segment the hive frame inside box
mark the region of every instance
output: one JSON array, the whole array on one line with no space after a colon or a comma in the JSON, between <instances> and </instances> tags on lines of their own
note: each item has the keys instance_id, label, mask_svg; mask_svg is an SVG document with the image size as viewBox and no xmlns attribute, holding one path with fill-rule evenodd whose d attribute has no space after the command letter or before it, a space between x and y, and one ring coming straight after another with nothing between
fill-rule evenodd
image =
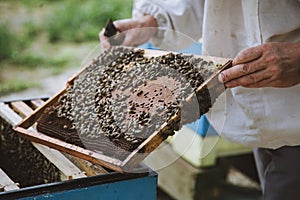
<instances>
[{"instance_id":1,"label":"hive frame inside box","mask_svg":"<svg viewBox=\"0 0 300 200\"><path fill-rule=\"evenodd\" d=\"M153 199L156 195L156 190L157 176L155 172L143 165L141 165L130 174L122 174L115 172L109 172L99 166L90 165L79 158L72 157L43 145L37 143L31 142L33 150L35 147L43 156L59 170L60 176L60 181L47 183L37 184L31 186L21 187L22 183L15 182L10 177L12 174L5 172L0 169L0 199L33 198L49 198L49 194L53 198L71 199L79 196L83 198L88 193L90 199L99 199L99 194L104 198L108 199L115 198L120 195L125 198L132 199L137 196L142 196L146 199ZM37 98L35 99L19 99L11 101L0 101L0 118L6 125L10 127L18 124L22 119L29 115L40 106L45 103L45 99ZM139 186L138 193L134 193L134 190ZM20 140L20 148L22 145L24 140ZM132 188L132 192L128 192L128 187ZM3 128L0 132L5 131L5 134L9 134ZM36 128L29 128L34 132Z\"/></svg>"},{"instance_id":2,"label":"hive frame inside box","mask_svg":"<svg viewBox=\"0 0 300 200\"><path fill-rule=\"evenodd\" d=\"M34 113L26 118L13 129L23 137L35 142L43 144L50 147L70 154L103 166L119 172L123 172L131 169L139 164L144 158L164 141L164 137L160 133L167 129L170 124L174 123L179 119L179 115L172 116L170 120L162 125L160 130L153 133L134 150L127 157L124 161L106 156L63 141L46 135L42 133L29 131L29 129L38 119L43 113L45 109L57 102L60 96L66 92L66 88L74 82L74 80L91 64L89 64L67 81L66 87L51 98L42 106L40 108L36 109ZM219 83L216 76L223 70L231 66L231 60L225 58L221 58L205 56L196 56L208 60L213 60L222 65L222 67L207 80L196 89L196 93L207 86L209 90L218 93L224 92L224 85ZM157 56L166 54L171 52L155 50L145 50L144 56ZM187 98L187 102L192 99L193 93Z\"/></svg>"}]
</instances>

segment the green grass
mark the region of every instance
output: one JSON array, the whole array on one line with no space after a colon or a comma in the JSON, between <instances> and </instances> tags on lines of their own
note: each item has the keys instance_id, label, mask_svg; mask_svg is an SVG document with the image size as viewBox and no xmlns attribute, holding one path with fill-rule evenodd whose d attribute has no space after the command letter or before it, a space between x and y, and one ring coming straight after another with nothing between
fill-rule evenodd
<instances>
[{"instance_id":1,"label":"green grass","mask_svg":"<svg viewBox=\"0 0 300 200\"><path fill-rule=\"evenodd\" d=\"M24 32L21 34L17 34L13 31L11 29L7 24L3 24L0 24L0 62L3 61L8 60L12 60L19 56L23 51L25 49L31 44L34 37L34 33L33 28L28 27L34 25L25 24L24 28Z\"/></svg>"},{"instance_id":2,"label":"green grass","mask_svg":"<svg viewBox=\"0 0 300 200\"><path fill-rule=\"evenodd\" d=\"M38 24L33 23L35 22L29 22L31 21L24 23L23 27L23 31L22 35L24 40L30 43L30 41L32 41L39 36L39 34L43 31L41 26Z\"/></svg>"},{"instance_id":3,"label":"green grass","mask_svg":"<svg viewBox=\"0 0 300 200\"><path fill-rule=\"evenodd\" d=\"M13 54L14 54L14 50L17 45L19 45L18 42L18 37L11 32L7 24L0 24L0 61L6 60L12 58Z\"/></svg>"},{"instance_id":4,"label":"green grass","mask_svg":"<svg viewBox=\"0 0 300 200\"><path fill-rule=\"evenodd\" d=\"M47 66L47 67L51 66L56 67L60 67L66 64L67 62L67 60L62 58L46 58L43 56L27 54L23 54L10 61L11 64L18 65L22 67L23 68L31 69L38 68L42 66L44 67Z\"/></svg>"},{"instance_id":5,"label":"green grass","mask_svg":"<svg viewBox=\"0 0 300 200\"><path fill-rule=\"evenodd\" d=\"M11 6L0 7L0 19L2 9L10 8L11 10L2 13L11 13L9 17L5 17L6 21L0 20L0 96L7 93L20 91L28 88L37 86L36 81L28 80L23 80L10 75L11 77L3 73L8 69L17 73L23 72L38 73L46 68L47 76L60 74L70 67L78 66L82 63L77 63L79 51L68 50L66 53L63 49L71 46L75 48L86 44L87 46L94 42L98 44L98 33L105 25L108 19L111 18L115 20L120 19L129 18L131 15L133 0L88 0L90 1L74 0L70 1L66 0L12 0L8 1L4 0L0 0L5 5L9 4ZM16 16L20 15L20 9L24 14L21 21Z\"/></svg>"},{"instance_id":6,"label":"green grass","mask_svg":"<svg viewBox=\"0 0 300 200\"><path fill-rule=\"evenodd\" d=\"M128 18L131 16L132 2L131 0L109 0L111 1L101 0L80 1L76 0L78 1L66 2L58 6L59 2L54 8L54 11L45 19L44 28L48 35L50 42L66 41L75 42L81 42L94 40L98 40L98 33L100 30L106 23L109 18L118 19Z\"/></svg>"},{"instance_id":7,"label":"green grass","mask_svg":"<svg viewBox=\"0 0 300 200\"><path fill-rule=\"evenodd\" d=\"M0 83L0 96L3 95L14 92L18 92L26 89L34 87L38 87L39 85L38 83L29 81L19 80L10 80L12 81L7 81L4 83Z\"/></svg>"}]
</instances>

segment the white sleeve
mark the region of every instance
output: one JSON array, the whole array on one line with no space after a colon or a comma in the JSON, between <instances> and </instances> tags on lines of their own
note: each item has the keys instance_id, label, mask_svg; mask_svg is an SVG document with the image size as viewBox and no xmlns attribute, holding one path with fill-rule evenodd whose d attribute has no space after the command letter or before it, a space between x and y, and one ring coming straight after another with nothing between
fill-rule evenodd
<instances>
[{"instance_id":1,"label":"white sleeve","mask_svg":"<svg viewBox=\"0 0 300 200\"><path fill-rule=\"evenodd\" d=\"M136 0L132 14L133 18L137 18L143 14L149 14L153 16L156 20L160 29L159 30L157 36L150 41L156 46L162 48L167 48L171 43L174 48L179 48L190 45L192 42L197 41L201 38L202 32L202 28L204 0ZM175 49L165 49L168 50L177 50ZM171 31L173 30L177 32Z\"/></svg>"},{"instance_id":2,"label":"white sleeve","mask_svg":"<svg viewBox=\"0 0 300 200\"><path fill-rule=\"evenodd\" d=\"M299 104L300 100L300 84L287 88L256 88L254 89L250 88L238 87L226 90L217 100L208 114L209 121L219 134L235 142L243 144L247 146L256 147L260 147L274 149L284 146L296 146L300 145L300 125L299 121L300 117L300 108Z\"/></svg>"}]
</instances>

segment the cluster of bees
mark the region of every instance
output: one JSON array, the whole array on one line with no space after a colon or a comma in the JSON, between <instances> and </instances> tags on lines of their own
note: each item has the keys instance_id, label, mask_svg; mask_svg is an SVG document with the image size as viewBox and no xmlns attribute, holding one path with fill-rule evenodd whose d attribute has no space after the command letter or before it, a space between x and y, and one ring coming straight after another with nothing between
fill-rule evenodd
<instances>
[{"instance_id":1,"label":"cluster of bees","mask_svg":"<svg viewBox=\"0 0 300 200\"><path fill-rule=\"evenodd\" d=\"M20 187L25 187L54 182L60 181L60 171L49 161L45 158L43 154L36 149L29 140L22 138L15 133L12 129L12 125L0 117L0 168L4 170L15 182L20 184Z\"/></svg>"},{"instance_id":2,"label":"cluster of bees","mask_svg":"<svg viewBox=\"0 0 300 200\"><path fill-rule=\"evenodd\" d=\"M110 141L128 151L134 150L147 138L156 131L160 130L164 124L173 116L182 114L182 110L186 108L185 117L188 118L193 115L192 120L196 120L211 107L211 101L207 89L194 97L194 105L189 105L185 107L185 100L191 94L212 74L219 68L213 62L209 62L202 59L187 55L170 53L161 56L151 57L146 57L143 50L121 47L111 47L91 62L85 69L66 90L64 94L60 99L60 104L55 109L58 118L65 118L71 121L72 126L67 128L76 129L79 135L85 143L97 144L103 136L107 137ZM167 134L172 134L179 126L174 127L169 127L171 131ZM195 114L188 114L191 112Z\"/></svg>"}]
</instances>

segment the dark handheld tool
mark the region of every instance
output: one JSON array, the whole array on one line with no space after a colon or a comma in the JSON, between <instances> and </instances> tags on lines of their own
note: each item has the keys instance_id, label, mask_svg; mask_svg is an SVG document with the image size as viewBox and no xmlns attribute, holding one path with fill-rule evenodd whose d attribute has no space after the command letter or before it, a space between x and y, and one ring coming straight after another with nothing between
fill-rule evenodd
<instances>
[{"instance_id":1,"label":"dark handheld tool","mask_svg":"<svg viewBox=\"0 0 300 200\"><path fill-rule=\"evenodd\" d=\"M107 23L105 27L105 29L104 36L109 37L109 41L111 45L121 45L124 40L125 36L125 35L120 32L114 25L113 22L114 21L110 18Z\"/></svg>"}]
</instances>

